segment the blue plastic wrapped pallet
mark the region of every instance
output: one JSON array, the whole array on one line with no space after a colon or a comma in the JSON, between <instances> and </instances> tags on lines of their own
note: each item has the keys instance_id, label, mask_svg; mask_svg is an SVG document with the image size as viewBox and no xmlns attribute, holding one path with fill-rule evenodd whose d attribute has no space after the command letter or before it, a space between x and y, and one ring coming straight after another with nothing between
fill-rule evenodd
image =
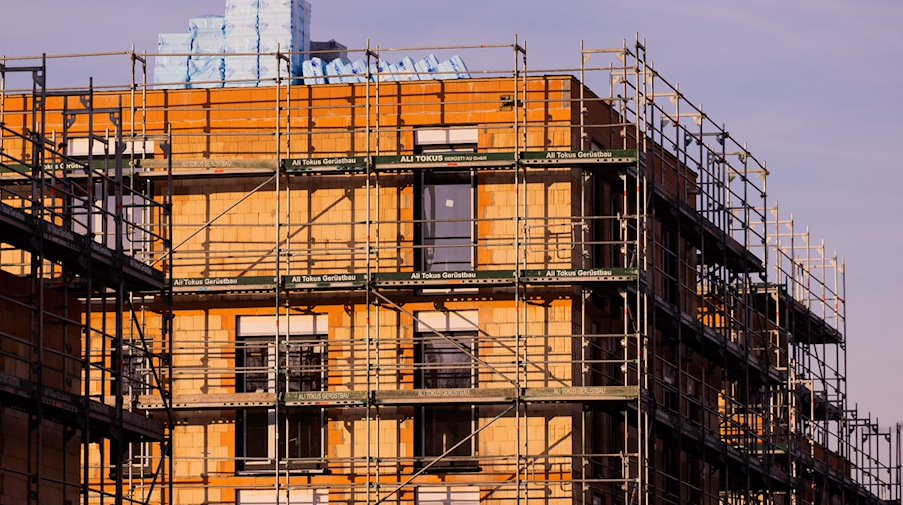
<instances>
[{"instance_id":1,"label":"blue plastic wrapped pallet","mask_svg":"<svg viewBox=\"0 0 903 505\"><path fill-rule=\"evenodd\" d=\"M224 28L224 17L216 15L206 15L188 19L189 31L194 38L200 33L222 32Z\"/></svg>"},{"instance_id":2,"label":"blue plastic wrapped pallet","mask_svg":"<svg viewBox=\"0 0 903 505\"><path fill-rule=\"evenodd\" d=\"M157 52L160 56L155 57L154 68L154 82L162 85L157 88L184 88L188 80L188 55L191 51L191 43L192 37L190 33L176 33L174 34L159 34L158 39ZM171 53L174 56L163 56Z\"/></svg>"},{"instance_id":3,"label":"blue plastic wrapped pallet","mask_svg":"<svg viewBox=\"0 0 903 505\"><path fill-rule=\"evenodd\" d=\"M431 80L439 78L436 74L439 70L438 68L439 64L438 60L432 53L421 60L415 63L414 67L419 76L420 80Z\"/></svg>"},{"instance_id":4,"label":"blue plastic wrapped pallet","mask_svg":"<svg viewBox=\"0 0 903 505\"><path fill-rule=\"evenodd\" d=\"M380 60L377 65L377 69L379 74L379 79L384 82L387 81L399 81L398 68L395 64L385 60Z\"/></svg>"},{"instance_id":5,"label":"blue plastic wrapped pallet","mask_svg":"<svg viewBox=\"0 0 903 505\"><path fill-rule=\"evenodd\" d=\"M205 16L189 19L189 31L192 35L192 55L188 63L189 84L190 88L210 88L223 87L224 71L224 59L223 55L225 51L224 16Z\"/></svg>"},{"instance_id":6,"label":"blue plastic wrapped pallet","mask_svg":"<svg viewBox=\"0 0 903 505\"><path fill-rule=\"evenodd\" d=\"M308 85L365 82L369 74L370 81L402 81L464 79L471 77L464 62L458 55L441 62L432 53L418 61L405 56L397 64L382 60L378 62L361 60L351 61L340 58L327 63L319 58L309 58L311 6L307 0L226 0L225 16L203 16L190 19L188 34L160 34L158 53L154 69L155 83L170 83L174 87L209 88L226 86L257 86L261 82L271 85L278 74ZM291 54L291 76L287 71L284 60L275 56L276 51ZM192 53L190 57L164 55Z\"/></svg>"},{"instance_id":7,"label":"blue plastic wrapped pallet","mask_svg":"<svg viewBox=\"0 0 903 505\"><path fill-rule=\"evenodd\" d=\"M411 81L420 80L420 77L417 75L414 61L409 57L403 57L397 65L398 75L398 81Z\"/></svg>"},{"instance_id":8,"label":"blue plastic wrapped pallet","mask_svg":"<svg viewBox=\"0 0 903 505\"><path fill-rule=\"evenodd\" d=\"M351 78L352 69L350 65L340 58L337 58L325 65L325 73L327 77L327 82L331 84L351 82L345 80Z\"/></svg>"},{"instance_id":9,"label":"blue plastic wrapped pallet","mask_svg":"<svg viewBox=\"0 0 903 505\"><path fill-rule=\"evenodd\" d=\"M308 85L319 84L326 84L327 81L324 62L318 57L313 57L302 63L302 74L304 78L303 82Z\"/></svg>"},{"instance_id":10,"label":"blue plastic wrapped pallet","mask_svg":"<svg viewBox=\"0 0 903 505\"><path fill-rule=\"evenodd\" d=\"M259 77L258 60L259 44L258 21L258 0L227 0L224 19L225 51L226 55L224 60L225 66L224 75L228 86L238 86L253 87L258 85L257 81Z\"/></svg>"},{"instance_id":11,"label":"blue plastic wrapped pallet","mask_svg":"<svg viewBox=\"0 0 903 505\"><path fill-rule=\"evenodd\" d=\"M438 64L438 72L435 74L437 79L464 79L471 78L462 59L457 55Z\"/></svg>"},{"instance_id":12,"label":"blue plastic wrapped pallet","mask_svg":"<svg viewBox=\"0 0 903 505\"><path fill-rule=\"evenodd\" d=\"M352 75L349 82L366 82L367 78L368 68L367 64L362 60L356 60L351 63L351 71Z\"/></svg>"},{"instance_id":13,"label":"blue plastic wrapped pallet","mask_svg":"<svg viewBox=\"0 0 903 505\"><path fill-rule=\"evenodd\" d=\"M356 60L351 62L338 58L326 64L317 57L303 63L304 84L317 84L358 83L367 81L367 74L369 70L371 81L402 81L427 80L465 79L470 77L463 60L458 56L454 56L447 60L441 62L432 54L415 63L410 57L403 58L397 65L381 59L378 64L372 60L368 70L365 60Z\"/></svg>"}]
</instances>

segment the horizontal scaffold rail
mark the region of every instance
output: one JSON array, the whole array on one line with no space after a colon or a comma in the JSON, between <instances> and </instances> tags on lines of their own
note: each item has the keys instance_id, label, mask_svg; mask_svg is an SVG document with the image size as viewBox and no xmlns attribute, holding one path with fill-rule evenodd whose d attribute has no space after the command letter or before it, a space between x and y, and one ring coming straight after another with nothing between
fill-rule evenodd
<instances>
[{"instance_id":1,"label":"horizontal scaffold rail","mask_svg":"<svg viewBox=\"0 0 903 505\"><path fill-rule=\"evenodd\" d=\"M28 412L37 406L35 400L39 399L41 414L44 418L66 426L77 426L86 414L92 435L99 438L110 437L115 433L116 409L112 406L85 398L76 394L44 386L40 387L27 380L0 372L0 405L13 407ZM126 439L134 441L162 441L164 436L164 429L162 425L143 415L128 411L122 411L123 433Z\"/></svg>"},{"instance_id":2,"label":"horizontal scaffold rail","mask_svg":"<svg viewBox=\"0 0 903 505\"><path fill-rule=\"evenodd\" d=\"M638 280L638 270L629 268L599 268L595 269L541 269L521 270L519 277L514 270L481 271L409 272L370 273L370 275L359 273L311 274L286 275L282 277L282 288L288 291L311 290L336 290L361 289L370 286L382 288L513 286L518 283L533 285L557 285L632 282ZM177 278L173 280L173 290L180 293L260 291L274 290L278 279L272 276L239 276L234 277Z\"/></svg>"},{"instance_id":3,"label":"horizontal scaffold rail","mask_svg":"<svg viewBox=\"0 0 903 505\"><path fill-rule=\"evenodd\" d=\"M381 390L371 391L369 397L366 391L287 392L282 394L282 404L287 407L328 407L377 405L398 406L440 404L492 405L507 404L517 401L524 403L583 403L626 402L638 400L640 392L638 386L575 386L571 387L505 388L453 388L437 389ZM175 395L172 405L175 410L220 410L250 408L271 408L277 404L277 395L273 393L235 393L229 394ZM138 402L139 408L146 410L161 410L165 408L163 402L157 397L141 396Z\"/></svg>"}]
</instances>

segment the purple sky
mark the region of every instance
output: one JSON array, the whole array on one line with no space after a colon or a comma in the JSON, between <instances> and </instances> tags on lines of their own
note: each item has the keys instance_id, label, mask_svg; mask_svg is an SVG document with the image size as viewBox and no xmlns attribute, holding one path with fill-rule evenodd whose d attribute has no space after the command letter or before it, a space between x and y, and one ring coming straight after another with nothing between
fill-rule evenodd
<instances>
[{"instance_id":1,"label":"purple sky","mask_svg":"<svg viewBox=\"0 0 903 505\"><path fill-rule=\"evenodd\" d=\"M852 401L880 416L884 425L903 418L903 408L898 389L903 383L903 347L892 314L897 313L895 290L903 288L903 224L901 157L889 149L903 138L903 4L896 0L843 1L823 0L728 2L721 0L572 1L566 2L467 0L451 3L417 0L313 0L312 36L316 40L336 38L350 47L364 47L369 36L374 46L393 47L510 43L516 32L528 45L531 69L577 66L581 38L591 47L612 47L640 32L657 69L717 121L726 124L732 135L747 142L752 153L769 163L769 201L780 201L783 213L793 212L798 225L809 226L815 238L825 237L829 251L836 250L847 259L849 388ZM76 2L32 0L15 9L3 8L0 53L8 56L129 50L133 42L139 50L155 51L156 33L185 31L188 17L223 12L224 0L84 0ZM88 60L80 67L51 68L50 84L58 84L65 78L66 84L83 83L92 74L101 82L128 83L129 67L125 56L114 66L110 60ZM499 54L495 68L509 68L511 56Z\"/></svg>"}]
</instances>

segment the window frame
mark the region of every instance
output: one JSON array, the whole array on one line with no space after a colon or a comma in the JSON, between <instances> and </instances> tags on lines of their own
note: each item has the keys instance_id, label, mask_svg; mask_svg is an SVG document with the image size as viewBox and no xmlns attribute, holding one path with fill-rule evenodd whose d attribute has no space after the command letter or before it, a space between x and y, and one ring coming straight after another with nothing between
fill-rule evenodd
<instances>
[{"instance_id":1,"label":"window frame","mask_svg":"<svg viewBox=\"0 0 903 505\"><path fill-rule=\"evenodd\" d=\"M468 204L470 237L453 237L467 240L466 248L464 244L451 246L457 249L467 249L469 257L469 268L463 271L472 271L476 269L477 249L477 238L478 234L476 217L477 209L477 177L475 171L471 169L455 169L453 170L424 170L417 173L415 184L415 194L420 196L415 199L415 228L414 239L417 250L415 257L415 267L417 271L431 272L452 271L461 271L463 270L446 270L431 268L433 263L427 260L428 250L436 248L434 243L432 247L426 243L425 230L428 226L425 207L426 186L440 184L428 182L428 178L446 176L469 176L470 198ZM443 221L437 212L429 221L433 223ZM443 238L435 235L431 237L434 241Z\"/></svg>"},{"instance_id":2,"label":"window frame","mask_svg":"<svg viewBox=\"0 0 903 505\"><path fill-rule=\"evenodd\" d=\"M467 271L474 271L477 266L477 239L478 235L477 224L477 175L475 170L469 169L451 168L453 169L426 169L415 173L414 190L415 197L414 214L415 224L414 229L415 271L444 271L429 268L426 258L429 247L425 244L424 229L427 225L424 207L425 188L428 183L427 178L434 175L449 174L469 174L470 186L469 219L470 223L469 252L470 267ZM415 154L431 154L476 153L478 148L478 130L474 128L445 128L443 129L422 129L415 131ZM431 221L441 221L437 215Z\"/></svg>"},{"instance_id":3,"label":"window frame","mask_svg":"<svg viewBox=\"0 0 903 505\"><path fill-rule=\"evenodd\" d=\"M288 460L288 470L294 473L322 473L325 468L322 461L328 449L326 422L326 409L321 407L280 407L277 414L277 408L260 408L242 409L236 412L236 473L240 475L270 475L286 467L279 462ZM272 335L268 336L257 328L243 336L241 322L236 325L236 393L285 391L290 382L292 366L290 350L295 346L318 348L319 363L315 367L319 368L317 387L304 387L302 382L288 391L327 391L328 371L328 331L313 325L308 329L301 323L302 331L289 332L278 331L274 325ZM294 420L300 418L314 426L319 426L318 455L294 454L288 444ZM266 456L258 455L248 456L249 440L249 428L253 425L259 427L261 418L266 419ZM252 349L264 349L265 364L254 364L253 368L262 368L262 372L249 372L248 353ZM248 391L248 378L251 374L265 375L265 387ZM317 458L317 462L292 462L293 459L304 459ZM276 347L280 350L278 368L276 361ZM306 366L302 359L300 365L301 375ZM277 432L279 436L279 448L275 444Z\"/></svg>"},{"instance_id":4,"label":"window frame","mask_svg":"<svg viewBox=\"0 0 903 505\"><path fill-rule=\"evenodd\" d=\"M456 414L461 409L469 408L469 425L468 436L476 431L479 420L479 408L475 405L460 404L451 406L435 405L420 405L415 407L414 423L415 429L415 450L416 464L421 467L425 465L425 460L438 457L447 450L447 446L434 450L429 450L431 445L427 438L430 434L434 439L440 434L434 425L432 429L428 426L430 413L445 411ZM481 470L476 462L479 446L478 436L472 436L469 443L460 448L468 447L469 456L451 454L447 457L462 459L440 461L427 471L433 473L472 472ZM423 359L427 342L448 342L432 331L415 331L414 348L415 371L414 384L415 389L433 389L426 386L425 367L428 363ZM461 329L441 331L443 335L460 343L464 340L469 340L469 349L474 356L478 356L479 331L474 328L465 330ZM469 388L477 388L479 381L479 368L476 359L460 350L457 352L465 355L469 364ZM459 442L455 440L448 445L448 448ZM447 415L436 418L443 418Z\"/></svg>"}]
</instances>

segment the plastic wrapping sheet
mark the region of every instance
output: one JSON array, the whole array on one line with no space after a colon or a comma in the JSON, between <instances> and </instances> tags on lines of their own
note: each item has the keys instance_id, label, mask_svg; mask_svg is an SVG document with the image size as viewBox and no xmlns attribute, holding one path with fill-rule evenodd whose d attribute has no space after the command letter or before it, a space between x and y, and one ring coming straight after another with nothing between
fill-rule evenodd
<instances>
[{"instance_id":1,"label":"plastic wrapping sheet","mask_svg":"<svg viewBox=\"0 0 903 505\"><path fill-rule=\"evenodd\" d=\"M259 0L258 21L258 29L260 37L260 52L269 53L279 50L283 52L291 52L292 72L296 77L303 74L302 62L306 59L306 55L300 53L310 50L310 20L311 8L309 2L302 0ZM275 73L268 69L269 78L275 77ZM264 76L264 70L261 66L261 75Z\"/></svg>"},{"instance_id":2,"label":"plastic wrapping sheet","mask_svg":"<svg viewBox=\"0 0 903 505\"><path fill-rule=\"evenodd\" d=\"M226 48L226 40L221 31L220 33L200 34L192 40L192 48L191 53L196 54L211 55L224 53Z\"/></svg>"},{"instance_id":3,"label":"plastic wrapping sheet","mask_svg":"<svg viewBox=\"0 0 903 505\"><path fill-rule=\"evenodd\" d=\"M229 55L236 53L257 53L259 49L258 16L259 0L227 0L224 19L225 48L224 69L224 77L229 87L254 87L258 86L259 70L258 56L243 54L236 56Z\"/></svg>"},{"instance_id":4,"label":"plastic wrapping sheet","mask_svg":"<svg viewBox=\"0 0 903 505\"><path fill-rule=\"evenodd\" d=\"M469 72L462 58L458 55L453 55L448 61L456 71L456 77L459 79L468 79L471 77Z\"/></svg>"},{"instance_id":5,"label":"plastic wrapping sheet","mask_svg":"<svg viewBox=\"0 0 903 505\"><path fill-rule=\"evenodd\" d=\"M257 3L253 2L255 6L231 10L226 10L226 14L224 21L223 31L225 31L228 38L229 32L245 30L250 31L257 32Z\"/></svg>"},{"instance_id":6,"label":"plastic wrapping sheet","mask_svg":"<svg viewBox=\"0 0 903 505\"><path fill-rule=\"evenodd\" d=\"M174 33L168 34L164 33L158 35L158 42L157 47L158 53L165 54L171 54L186 53L190 52L192 37L191 33Z\"/></svg>"},{"instance_id":7,"label":"plastic wrapping sheet","mask_svg":"<svg viewBox=\"0 0 903 505\"><path fill-rule=\"evenodd\" d=\"M223 32L224 28L224 17L222 16L210 15L191 18L189 20L189 32L196 38L200 32Z\"/></svg>"},{"instance_id":8,"label":"plastic wrapping sheet","mask_svg":"<svg viewBox=\"0 0 903 505\"><path fill-rule=\"evenodd\" d=\"M228 0L226 8L226 13L224 19L224 29L227 51L234 52L256 52L259 46L258 17L258 0Z\"/></svg>"},{"instance_id":9,"label":"plastic wrapping sheet","mask_svg":"<svg viewBox=\"0 0 903 505\"><path fill-rule=\"evenodd\" d=\"M302 65L302 74L304 78L304 84L310 85L319 84L326 84L327 81L325 77L325 64L319 57L313 57L308 60L304 61Z\"/></svg>"},{"instance_id":10,"label":"plastic wrapping sheet","mask_svg":"<svg viewBox=\"0 0 903 505\"><path fill-rule=\"evenodd\" d=\"M351 75L348 82L366 82L367 78L368 67L366 63L362 60L355 60L350 64L352 77Z\"/></svg>"},{"instance_id":11,"label":"plastic wrapping sheet","mask_svg":"<svg viewBox=\"0 0 903 505\"><path fill-rule=\"evenodd\" d=\"M332 84L337 83L346 83L351 77L350 75L352 72L350 65L340 58L336 58L327 64L325 68L326 74L328 79L328 83Z\"/></svg>"},{"instance_id":12,"label":"plastic wrapping sheet","mask_svg":"<svg viewBox=\"0 0 903 505\"><path fill-rule=\"evenodd\" d=\"M223 56L215 56L225 53L226 46L224 16L204 16L189 19L189 31L192 35L192 55L188 62L188 80L191 88L211 88L223 86L225 62Z\"/></svg>"},{"instance_id":13,"label":"plastic wrapping sheet","mask_svg":"<svg viewBox=\"0 0 903 505\"><path fill-rule=\"evenodd\" d=\"M229 28L228 25L225 34L225 52L232 53L257 53L259 50L259 40L257 31L253 28L237 27Z\"/></svg>"},{"instance_id":14,"label":"plastic wrapping sheet","mask_svg":"<svg viewBox=\"0 0 903 505\"><path fill-rule=\"evenodd\" d=\"M230 19L230 15L243 15L249 12L253 12L256 20L256 14L259 8L259 0L226 0L225 5L225 20L227 25Z\"/></svg>"},{"instance_id":15,"label":"plastic wrapping sheet","mask_svg":"<svg viewBox=\"0 0 903 505\"><path fill-rule=\"evenodd\" d=\"M257 53L259 49L259 41L256 28L231 28L227 23L225 41L224 76L227 81L247 81L245 82L229 82L226 86L257 86L257 80L259 76L259 63L257 54L246 54L234 55L236 53Z\"/></svg>"},{"instance_id":16,"label":"plastic wrapping sheet","mask_svg":"<svg viewBox=\"0 0 903 505\"><path fill-rule=\"evenodd\" d=\"M157 53L161 55L170 54L180 54L184 56L156 56L154 63L154 83L172 84L164 87L184 87L188 79L188 58L187 54L191 52L192 37L190 33L176 33L174 34L159 34L158 38Z\"/></svg>"},{"instance_id":17,"label":"plastic wrapping sheet","mask_svg":"<svg viewBox=\"0 0 903 505\"><path fill-rule=\"evenodd\" d=\"M155 66L154 71L154 75L155 89L176 89L185 88L188 80L187 73L187 65L185 70L175 69Z\"/></svg>"},{"instance_id":18,"label":"plastic wrapping sheet","mask_svg":"<svg viewBox=\"0 0 903 505\"><path fill-rule=\"evenodd\" d=\"M441 78L435 74L440 70L438 68L439 64L438 60L432 53L421 60L415 63L414 68L418 73L421 80L431 80Z\"/></svg>"},{"instance_id":19,"label":"plastic wrapping sheet","mask_svg":"<svg viewBox=\"0 0 903 505\"><path fill-rule=\"evenodd\" d=\"M226 86L233 87L254 87L258 86L259 70L258 56L229 56L228 53L224 59L225 66L223 74L226 81Z\"/></svg>"},{"instance_id":20,"label":"plastic wrapping sheet","mask_svg":"<svg viewBox=\"0 0 903 505\"><path fill-rule=\"evenodd\" d=\"M259 72L261 80L269 81L260 85L271 85L275 84L275 80L278 74L283 79L291 77L302 77L303 71L303 61L296 66L293 64L291 68L291 74L289 74L288 63L283 59L279 59L273 54L262 54L259 57ZM297 80L292 82L298 82Z\"/></svg>"},{"instance_id":21,"label":"plastic wrapping sheet","mask_svg":"<svg viewBox=\"0 0 903 505\"><path fill-rule=\"evenodd\" d=\"M274 53L278 51L284 52L288 52L292 50L292 38L290 34L284 34L281 36L269 35L265 36L261 35L259 42L260 53Z\"/></svg>"},{"instance_id":22,"label":"plastic wrapping sheet","mask_svg":"<svg viewBox=\"0 0 903 505\"><path fill-rule=\"evenodd\" d=\"M397 65L388 61L384 60L380 60L378 64L378 69L380 74L379 79L384 82L389 81L399 81L401 76L399 75L399 71Z\"/></svg>"},{"instance_id":23,"label":"plastic wrapping sheet","mask_svg":"<svg viewBox=\"0 0 903 505\"><path fill-rule=\"evenodd\" d=\"M422 79L416 73L415 62L409 57L403 57L397 65L398 75L397 81L415 81Z\"/></svg>"},{"instance_id":24,"label":"plastic wrapping sheet","mask_svg":"<svg viewBox=\"0 0 903 505\"><path fill-rule=\"evenodd\" d=\"M192 88L210 88L223 87L224 71L223 58L201 57L192 57L189 61L189 86Z\"/></svg>"},{"instance_id":25,"label":"plastic wrapping sheet","mask_svg":"<svg viewBox=\"0 0 903 505\"><path fill-rule=\"evenodd\" d=\"M448 60L440 62L437 68L437 72L435 75L435 79L444 80L453 79L457 79L457 73L454 67Z\"/></svg>"}]
</instances>

